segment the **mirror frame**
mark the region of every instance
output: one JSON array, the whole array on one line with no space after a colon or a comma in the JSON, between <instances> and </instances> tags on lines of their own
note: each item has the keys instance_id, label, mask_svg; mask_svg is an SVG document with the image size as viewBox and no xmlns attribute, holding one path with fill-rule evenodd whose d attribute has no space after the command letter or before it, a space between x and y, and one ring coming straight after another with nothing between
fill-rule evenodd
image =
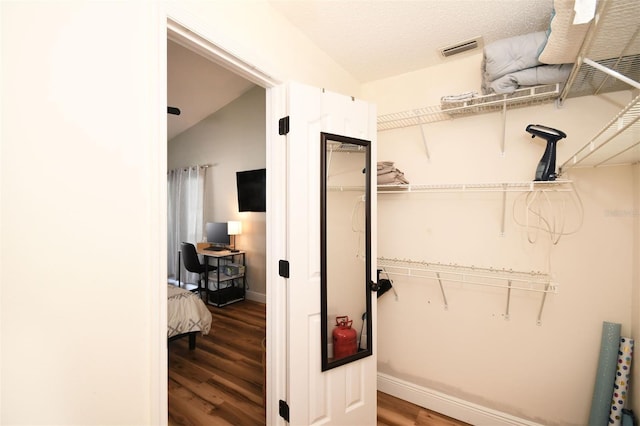
<instances>
[{"instance_id":1,"label":"mirror frame","mask_svg":"<svg viewBox=\"0 0 640 426\"><path fill-rule=\"evenodd\" d=\"M320 192L321 264L321 349L322 371L326 371L331 369L373 355L372 344L373 339L372 332L371 305L372 290L371 267L372 263L371 254L371 141L353 138L329 133L321 132L320 137ZM363 171L365 178L365 279L362 285L366 303L366 314L367 348L358 351L354 354L332 361L328 358L329 331L328 327L327 266L327 193L328 189L327 180L327 152L328 140L363 147L365 158L365 167Z\"/></svg>"}]
</instances>

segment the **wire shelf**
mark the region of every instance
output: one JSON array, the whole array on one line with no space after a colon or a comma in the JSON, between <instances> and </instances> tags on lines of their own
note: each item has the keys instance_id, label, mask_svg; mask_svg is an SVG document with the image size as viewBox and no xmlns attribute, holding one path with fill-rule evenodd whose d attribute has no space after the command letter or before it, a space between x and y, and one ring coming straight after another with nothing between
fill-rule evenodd
<instances>
[{"instance_id":1,"label":"wire shelf","mask_svg":"<svg viewBox=\"0 0 640 426\"><path fill-rule=\"evenodd\" d=\"M377 261L378 268L385 274L437 281L442 295L444 308L448 310L448 301L444 286L445 282L456 282L469 285L489 287L504 289L506 293L505 319L509 319L511 296L512 291L522 291L542 293L542 297L536 324L541 325L543 308L546 300L547 293L558 293L558 284L554 282L549 274L538 271L517 271L510 269L501 269L451 264L445 264L403 259L379 257Z\"/></svg>"},{"instance_id":2,"label":"wire shelf","mask_svg":"<svg viewBox=\"0 0 640 426\"><path fill-rule=\"evenodd\" d=\"M417 184L395 185L378 185L378 194L397 194L413 192L510 192L549 191L572 191L574 188L566 186L573 183L569 180L557 180L555 181L537 181L515 182L481 183L455 183L433 184Z\"/></svg>"},{"instance_id":3,"label":"wire shelf","mask_svg":"<svg viewBox=\"0 0 640 426\"><path fill-rule=\"evenodd\" d=\"M378 267L382 268L385 273L402 275L420 278L428 278L437 279L437 276L428 274L441 274L439 278L445 281L452 281L475 285L514 289L537 292L558 292L558 284L553 282L549 274L538 271L520 271L502 268L491 268L453 264L447 264L394 258L378 257ZM507 286L506 280L519 285Z\"/></svg>"},{"instance_id":4,"label":"wire shelf","mask_svg":"<svg viewBox=\"0 0 640 426\"><path fill-rule=\"evenodd\" d=\"M555 101L558 97L560 92L559 84L551 84L519 89L510 94L494 94L475 97L468 100L454 104L449 108L445 108L441 105L423 107L407 111L380 115L377 122L378 131L381 131L425 124L461 117L502 110L528 106Z\"/></svg>"},{"instance_id":5,"label":"wire shelf","mask_svg":"<svg viewBox=\"0 0 640 426\"><path fill-rule=\"evenodd\" d=\"M613 165L634 164L640 162L640 95L630 103L615 117L593 138L564 163L560 166L560 174L571 168L586 167L595 167L603 165Z\"/></svg>"},{"instance_id":6,"label":"wire shelf","mask_svg":"<svg viewBox=\"0 0 640 426\"><path fill-rule=\"evenodd\" d=\"M640 2L636 0L607 0L599 3L597 14L583 43L574 67L560 96L559 101L563 102L566 98L604 93L622 90L627 90L632 87L623 81L584 63L585 58L591 60L632 80L640 81L640 13Z\"/></svg>"}]
</instances>

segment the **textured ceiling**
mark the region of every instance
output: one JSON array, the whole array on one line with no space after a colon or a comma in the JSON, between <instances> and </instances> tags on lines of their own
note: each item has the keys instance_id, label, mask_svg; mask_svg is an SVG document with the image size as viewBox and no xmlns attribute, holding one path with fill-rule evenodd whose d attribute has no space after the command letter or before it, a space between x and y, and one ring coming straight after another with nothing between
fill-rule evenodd
<instances>
[{"instance_id":1,"label":"textured ceiling","mask_svg":"<svg viewBox=\"0 0 640 426\"><path fill-rule=\"evenodd\" d=\"M482 35L485 43L508 37L546 29L549 23L552 7L552 0L423 0L417 1L399 0L269 0L270 4L360 82L366 82L412 71L455 59L455 57L444 59L439 54L439 48Z\"/></svg>"},{"instance_id":2,"label":"textured ceiling","mask_svg":"<svg viewBox=\"0 0 640 426\"><path fill-rule=\"evenodd\" d=\"M360 82L365 82L413 71L459 58L465 54L444 58L439 55L439 48L480 36L487 44L499 39L547 29L554 0L314 0L266 0L315 44ZM210 115L248 90L252 84L173 42L168 41L168 103L183 110L180 116L168 115L168 138L170 139Z\"/></svg>"}]
</instances>

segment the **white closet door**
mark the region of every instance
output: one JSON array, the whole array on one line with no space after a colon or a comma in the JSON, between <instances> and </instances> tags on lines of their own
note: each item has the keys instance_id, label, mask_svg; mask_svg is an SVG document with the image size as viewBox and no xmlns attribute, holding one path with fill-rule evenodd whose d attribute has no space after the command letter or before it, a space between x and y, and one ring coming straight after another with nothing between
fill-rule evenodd
<instances>
[{"instance_id":1,"label":"white closet door","mask_svg":"<svg viewBox=\"0 0 640 426\"><path fill-rule=\"evenodd\" d=\"M289 117L289 134L280 137L286 145L286 237L286 250L290 268L282 303L286 310L286 339L285 361L281 363L286 366L286 390L282 392L289 409L290 425L370 425L376 423L376 324L377 314L374 299L372 308L373 336L368 336L374 349L373 355L327 371L321 372L320 284L321 280L320 207L320 132L327 132L372 141L372 164L375 164L376 115L374 106L365 102L312 87L291 83L274 89L273 98L287 99L286 113ZM372 277L375 277L376 204L375 191L372 191Z\"/></svg>"}]
</instances>

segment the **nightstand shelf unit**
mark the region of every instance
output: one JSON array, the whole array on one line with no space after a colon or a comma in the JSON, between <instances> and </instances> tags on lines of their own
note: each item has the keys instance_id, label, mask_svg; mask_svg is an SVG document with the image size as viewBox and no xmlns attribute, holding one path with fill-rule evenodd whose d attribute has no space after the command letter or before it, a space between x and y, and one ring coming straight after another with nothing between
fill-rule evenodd
<instances>
[{"instance_id":1,"label":"nightstand shelf unit","mask_svg":"<svg viewBox=\"0 0 640 426\"><path fill-rule=\"evenodd\" d=\"M205 258L208 262L209 267L206 294L206 303L217 307L221 307L244 300L246 289L246 272L245 251L232 252L228 251L206 253Z\"/></svg>"}]
</instances>

